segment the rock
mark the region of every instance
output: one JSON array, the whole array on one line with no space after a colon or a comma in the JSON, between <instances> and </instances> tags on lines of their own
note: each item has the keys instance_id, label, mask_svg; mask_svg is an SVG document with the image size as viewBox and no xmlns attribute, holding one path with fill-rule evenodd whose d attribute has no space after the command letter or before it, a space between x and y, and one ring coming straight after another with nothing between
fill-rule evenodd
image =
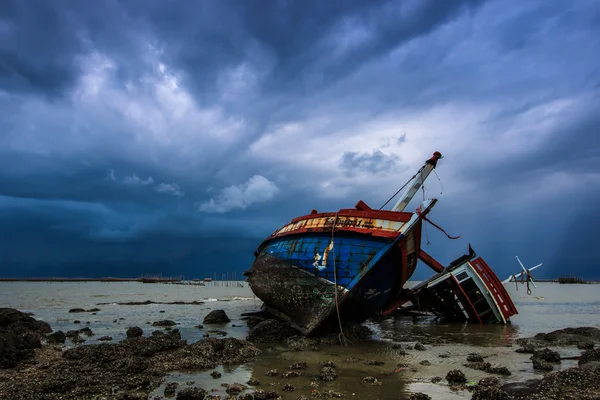
<instances>
[{"instance_id":1,"label":"rock","mask_svg":"<svg viewBox=\"0 0 600 400\"><path fill-rule=\"evenodd\" d=\"M277 369L274 369L270 370L264 375L269 376L275 376L279 375L278 371Z\"/></svg>"},{"instance_id":2,"label":"rock","mask_svg":"<svg viewBox=\"0 0 600 400\"><path fill-rule=\"evenodd\" d=\"M176 400L204 400L207 393L204 389L197 387L190 387L180 390L177 394Z\"/></svg>"},{"instance_id":3,"label":"rock","mask_svg":"<svg viewBox=\"0 0 600 400\"><path fill-rule=\"evenodd\" d=\"M89 337L93 336L94 335L92 330L89 327L85 327L79 330L80 335L81 334L84 334Z\"/></svg>"},{"instance_id":4,"label":"rock","mask_svg":"<svg viewBox=\"0 0 600 400\"><path fill-rule=\"evenodd\" d=\"M55 344L64 344L66 339L66 334L60 330L55 332L51 333L46 336L48 343Z\"/></svg>"},{"instance_id":5,"label":"rock","mask_svg":"<svg viewBox=\"0 0 600 400\"><path fill-rule=\"evenodd\" d=\"M514 350L518 353L520 353L533 354L535 351L535 349L533 345L529 344L526 344L519 348L520 349Z\"/></svg>"},{"instance_id":6,"label":"rock","mask_svg":"<svg viewBox=\"0 0 600 400\"><path fill-rule=\"evenodd\" d=\"M212 371L210 375L213 379L216 379L221 378L222 374L219 372L215 370L216 371Z\"/></svg>"},{"instance_id":7,"label":"rock","mask_svg":"<svg viewBox=\"0 0 600 400\"><path fill-rule=\"evenodd\" d=\"M490 373L508 376L512 373L505 367L501 366L497 367L493 367L489 362L474 362L465 364L463 365L467 367L483 371Z\"/></svg>"},{"instance_id":8,"label":"rock","mask_svg":"<svg viewBox=\"0 0 600 400\"><path fill-rule=\"evenodd\" d=\"M431 380L432 383L438 383L442 381L443 379L442 377L436 376L437 377L433 377Z\"/></svg>"},{"instance_id":9,"label":"rock","mask_svg":"<svg viewBox=\"0 0 600 400\"><path fill-rule=\"evenodd\" d=\"M161 327L168 327L176 325L176 322L175 322L171 320L160 320L152 323L152 326Z\"/></svg>"},{"instance_id":10,"label":"rock","mask_svg":"<svg viewBox=\"0 0 600 400\"><path fill-rule=\"evenodd\" d=\"M426 349L424 345L418 342L417 342L414 347L415 350L422 351L426 351Z\"/></svg>"},{"instance_id":11,"label":"rock","mask_svg":"<svg viewBox=\"0 0 600 400\"><path fill-rule=\"evenodd\" d=\"M71 338L72 343L76 344L80 344L85 342L85 339L84 339L79 336L76 336Z\"/></svg>"},{"instance_id":12,"label":"rock","mask_svg":"<svg viewBox=\"0 0 600 400\"><path fill-rule=\"evenodd\" d=\"M308 349L319 350L314 339L310 339L303 336L299 336L295 334L289 337L285 340L286 345L293 351L303 351Z\"/></svg>"},{"instance_id":13,"label":"rock","mask_svg":"<svg viewBox=\"0 0 600 400\"><path fill-rule=\"evenodd\" d=\"M545 361L552 362L560 362L561 360L560 354L557 352L546 348L542 350L536 350L531 358L532 359L537 358Z\"/></svg>"},{"instance_id":14,"label":"rock","mask_svg":"<svg viewBox=\"0 0 600 400\"><path fill-rule=\"evenodd\" d=\"M507 393L498 387L484 387L476 386L473 391L473 396L472 394L471 400L510 400L511 398Z\"/></svg>"},{"instance_id":15,"label":"rock","mask_svg":"<svg viewBox=\"0 0 600 400\"><path fill-rule=\"evenodd\" d=\"M250 379L245 383L251 386L256 386L260 385L260 382L258 380L254 379Z\"/></svg>"},{"instance_id":16,"label":"rock","mask_svg":"<svg viewBox=\"0 0 600 400\"><path fill-rule=\"evenodd\" d=\"M66 337L75 337L79 335L79 331L77 330L70 330L66 332Z\"/></svg>"},{"instance_id":17,"label":"rock","mask_svg":"<svg viewBox=\"0 0 600 400\"><path fill-rule=\"evenodd\" d=\"M128 338L135 338L143 336L143 330L140 328L136 326L127 329L126 334Z\"/></svg>"},{"instance_id":18,"label":"rock","mask_svg":"<svg viewBox=\"0 0 600 400\"><path fill-rule=\"evenodd\" d=\"M594 342L590 340L585 340L587 341L581 341L577 343L577 347L578 349L587 350L593 350L595 345Z\"/></svg>"},{"instance_id":19,"label":"rock","mask_svg":"<svg viewBox=\"0 0 600 400\"><path fill-rule=\"evenodd\" d=\"M216 324L227 323L231 321L227 315L226 314L224 310L213 310L204 318L203 323L204 324Z\"/></svg>"},{"instance_id":20,"label":"rock","mask_svg":"<svg viewBox=\"0 0 600 400\"><path fill-rule=\"evenodd\" d=\"M596 361L600 361L600 348L598 349L594 349L583 352L579 360L578 365L583 365L590 362Z\"/></svg>"},{"instance_id":21,"label":"rock","mask_svg":"<svg viewBox=\"0 0 600 400\"><path fill-rule=\"evenodd\" d=\"M254 343L272 343L281 342L290 337L297 334L298 332L290 327L286 324L283 324L276 320L270 319L271 320L266 320L258 324L250 330L247 340Z\"/></svg>"},{"instance_id":22,"label":"rock","mask_svg":"<svg viewBox=\"0 0 600 400\"><path fill-rule=\"evenodd\" d=\"M319 378L323 381L327 382L335 380L337 376L337 374L334 368L329 366L324 366L320 371L320 373Z\"/></svg>"},{"instance_id":23,"label":"rock","mask_svg":"<svg viewBox=\"0 0 600 400\"><path fill-rule=\"evenodd\" d=\"M381 385L381 382L376 379L377 378L370 376L366 376L368 377L363 378L363 382L366 383L368 383L374 386L378 386Z\"/></svg>"},{"instance_id":24,"label":"rock","mask_svg":"<svg viewBox=\"0 0 600 400\"><path fill-rule=\"evenodd\" d=\"M307 363L305 362L298 362L289 366L288 368L294 370L306 369L307 367Z\"/></svg>"},{"instance_id":25,"label":"rock","mask_svg":"<svg viewBox=\"0 0 600 400\"><path fill-rule=\"evenodd\" d=\"M165 313L165 310L160 310L159 313Z\"/></svg>"},{"instance_id":26,"label":"rock","mask_svg":"<svg viewBox=\"0 0 600 400\"><path fill-rule=\"evenodd\" d=\"M245 389L246 388L242 385L238 383L234 383L234 384L228 386L225 392L231 395L235 395L240 393L244 391Z\"/></svg>"},{"instance_id":27,"label":"rock","mask_svg":"<svg viewBox=\"0 0 600 400\"><path fill-rule=\"evenodd\" d=\"M74 308L67 311L70 313L81 313L86 312L86 310L82 308Z\"/></svg>"},{"instance_id":28,"label":"rock","mask_svg":"<svg viewBox=\"0 0 600 400\"><path fill-rule=\"evenodd\" d=\"M291 392L295 391L296 388L290 384L286 383L283 388L283 390L287 392Z\"/></svg>"},{"instance_id":29,"label":"rock","mask_svg":"<svg viewBox=\"0 0 600 400\"><path fill-rule=\"evenodd\" d=\"M422 361L418 364L425 366L430 366L431 364L431 362L427 360L424 360Z\"/></svg>"},{"instance_id":30,"label":"rock","mask_svg":"<svg viewBox=\"0 0 600 400\"><path fill-rule=\"evenodd\" d=\"M98 341L111 341L114 339L110 336L103 336L99 338L98 337Z\"/></svg>"},{"instance_id":31,"label":"rock","mask_svg":"<svg viewBox=\"0 0 600 400\"><path fill-rule=\"evenodd\" d=\"M487 371L490 373L497 374L505 376L510 376L511 374L507 367L501 366L497 367L492 367Z\"/></svg>"},{"instance_id":32,"label":"rock","mask_svg":"<svg viewBox=\"0 0 600 400\"><path fill-rule=\"evenodd\" d=\"M328 361L326 361L322 363L321 364L322 367L330 367L334 368L335 366L334 362L330 360Z\"/></svg>"},{"instance_id":33,"label":"rock","mask_svg":"<svg viewBox=\"0 0 600 400\"><path fill-rule=\"evenodd\" d=\"M300 373L294 370L290 371L287 371L283 373L282 372L282 377L285 378L291 378L300 376Z\"/></svg>"},{"instance_id":34,"label":"rock","mask_svg":"<svg viewBox=\"0 0 600 400\"><path fill-rule=\"evenodd\" d=\"M164 390L164 396L167 397L173 397L175 394L176 390L179 386L180 385L176 382L171 382L167 384Z\"/></svg>"},{"instance_id":35,"label":"rock","mask_svg":"<svg viewBox=\"0 0 600 400\"><path fill-rule=\"evenodd\" d=\"M446 379L449 383L454 384L463 384L467 382L467 380L465 374L460 370L456 369L448 372L446 376Z\"/></svg>"},{"instance_id":36,"label":"rock","mask_svg":"<svg viewBox=\"0 0 600 400\"><path fill-rule=\"evenodd\" d=\"M74 320L73 323L75 324L79 324L82 322L79 320Z\"/></svg>"},{"instance_id":37,"label":"rock","mask_svg":"<svg viewBox=\"0 0 600 400\"><path fill-rule=\"evenodd\" d=\"M201 329L205 328L202 326L204 325L197 325L196 328Z\"/></svg>"},{"instance_id":38,"label":"rock","mask_svg":"<svg viewBox=\"0 0 600 400\"><path fill-rule=\"evenodd\" d=\"M501 386L500 389L505 392L510 396L517 398L527 398L532 395L537 395L540 391L541 379L534 379L532 380L528 380L524 382L515 382L506 384Z\"/></svg>"},{"instance_id":39,"label":"rock","mask_svg":"<svg viewBox=\"0 0 600 400\"><path fill-rule=\"evenodd\" d=\"M253 316L251 316L246 319L246 323L249 329L251 329L255 327L257 325L265 320L264 318Z\"/></svg>"},{"instance_id":40,"label":"rock","mask_svg":"<svg viewBox=\"0 0 600 400\"><path fill-rule=\"evenodd\" d=\"M534 358L532 359L533 365L533 369L535 370L546 371L550 371L554 369L553 365L551 363L544 360L540 358Z\"/></svg>"},{"instance_id":41,"label":"rock","mask_svg":"<svg viewBox=\"0 0 600 400\"><path fill-rule=\"evenodd\" d=\"M91 313L102 311L98 308L93 308L86 311L89 312L93 312Z\"/></svg>"},{"instance_id":42,"label":"rock","mask_svg":"<svg viewBox=\"0 0 600 400\"><path fill-rule=\"evenodd\" d=\"M35 353L34 349L41 347L41 339L46 334L52 332L51 326L44 322L37 320L26 314L14 309L8 308L0 308L0 369L17 367L22 362L30 359L34 357Z\"/></svg>"},{"instance_id":43,"label":"rock","mask_svg":"<svg viewBox=\"0 0 600 400\"><path fill-rule=\"evenodd\" d=\"M516 344L523 345L527 344L538 347L551 345L552 346L563 346L576 345L579 341L590 340L600 341L600 329L593 327L581 327L579 328L567 328L547 333L540 333L531 338L524 338L516 340Z\"/></svg>"},{"instance_id":44,"label":"rock","mask_svg":"<svg viewBox=\"0 0 600 400\"><path fill-rule=\"evenodd\" d=\"M431 398L429 395L422 393L418 392L420 393L414 393L410 394L408 399L411 400L431 400Z\"/></svg>"},{"instance_id":45,"label":"rock","mask_svg":"<svg viewBox=\"0 0 600 400\"><path fill-rule=\"evenodd\" d=\"M468 363L469 362L476 363L484 362L484 358L480 355L478 354L469 354L467 358Z\"/></svg>"}]
</instances>

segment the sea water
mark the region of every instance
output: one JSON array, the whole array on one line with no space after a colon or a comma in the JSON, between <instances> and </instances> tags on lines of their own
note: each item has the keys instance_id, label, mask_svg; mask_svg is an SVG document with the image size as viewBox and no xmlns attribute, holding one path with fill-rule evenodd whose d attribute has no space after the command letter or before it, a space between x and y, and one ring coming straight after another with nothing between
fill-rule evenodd
<instances>
[{"instance_id":1,"label":"sea water","mask_svg":"<svg viewBox=\"0 0 600 400\"><path fill-rule=\"evenodd\" d=\"M183 388L188 381L220 393L225 389L219 383L245 382L251 378L261 380L264 390L277 390L285 400L308 394L308 385L318 377L319 363L332 359L338 366L338 379L322 386L360 399L404 399L409 391L424 391L434 398L471 398L468 392L453 392L443 383L434 385L429 382L433 376L443 376L452 368L461 368L472 382L489 375L483 372L463 368L466 357L471 352L489 355L491 363L506 366L513 372L510 381L530 379L540 375L532 369L529 355L516 353L512 346L517 338L569 327L591 326L600 328L600 286L593 284L568 284L538 283L529 296L524 285L506 284L519 313L509 326L447 323L431 317L400 317L375 319L366 323L374 332L374 341L353 346L329 346L319 351L290 352L281 344L273 348L261 346L263 352L254 362L243 365L218 367L223 376L220 380L211 379L208 371L184 371L171 374L165 382L178 380ZM212 283L206 285L150 284L135 282L0 282L0 307L9 307L33 313L34 317L48 322L54 330L71 330L90 327L95 335L91 337L82 336L87 344L96 343L100 336L111 336L116 341L124 339L127 327L140 326L146 335L159 328L151 326L153 322L166 319L175 321L183 339L193 342L201 339L211 328L225 331L229 337L244 339L248 330L241 314L258 310L262 304L253 294L246 283L223 285ZM281 377L267 378L264 373L274 368L281 370L296 361L306 361L310 367L303 376L285 381ZM413 343L420 340L439 343L425 352L410 351L405 355L391 348L390 343ZM214 309L224 309L231 320L229 324L201 328L204 316ZM117 303L142 302L148 300L162 303L203 301L200 305L151 304L147 305L121 305ZM380 386L372 386L361 382L364 376L374 376L384 383ZM71 308L100 309L97 313L68 313ZM283 383L290 383L298 388L296 392L287 393L280 390ZM365 365L368 358L385 362L382 366ZM577 348L561 349L563 355L577 354ZM561 369L574 365L577 361L563 361ZM424 366L419 363L427 359L432 365ZM409 368L397 368L398 364L408 364ZM162 386L152 394L161 395ZM349 358L356 358L357 362L345 362Z\"/></svg>"}]
</instances>

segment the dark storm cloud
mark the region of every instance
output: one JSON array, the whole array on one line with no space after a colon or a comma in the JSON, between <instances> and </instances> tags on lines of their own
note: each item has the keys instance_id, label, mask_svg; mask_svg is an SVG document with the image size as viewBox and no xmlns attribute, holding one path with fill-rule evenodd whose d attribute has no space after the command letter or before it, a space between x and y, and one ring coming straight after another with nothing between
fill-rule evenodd
<instances>
[{"instance_id":1,"label":"dark storm cloud","mask_svg":"<svg viewBox=\"0 0 600 400\"><path fill-rule=\"evenodd\" d=\"M557 271L562 234L567 230L577 244L579 260L591 260L587 239L593 232L579 216L572 221L555 210L583 207L574 197L597 199L598 125L600 7L592 0L565 5L554 1L404 1L290 2L234 1L170 2L141 0L90 2L49 0L29 2L10 0L0 4L0 235L11 239L2 243L0 275L41 274L43 266L51 266L49 274L82 275L136 275L146 272L187 273L209 264L233 270L246 268L260 239L301 213L350 207L360 198L375 206L395 192L436 149L446 156L438 168L442 186L433 175L427 185L427 194L441 199L431 216L454 233L464 233L461 241L449 242L438 232L429 230L434 255L447 262L462 253L469 240L501 271L511 270L514 254L546 263L549 271Z\"/></svg>"}]
</instances>

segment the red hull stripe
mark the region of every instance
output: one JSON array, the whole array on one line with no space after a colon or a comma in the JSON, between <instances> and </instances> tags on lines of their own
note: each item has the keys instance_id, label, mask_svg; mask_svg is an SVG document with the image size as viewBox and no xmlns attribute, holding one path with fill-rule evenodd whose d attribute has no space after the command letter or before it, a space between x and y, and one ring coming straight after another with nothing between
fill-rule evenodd
<instances>
[{"instance_id":1,"label":"red hull stripe","mask_svg":"<svg viewBox=\"0 0 600 400\"><path fill-rule=\"evenodd\" d=\"M368 210L346 209L342 209L337 212L337 217L351 217L362 218L379 219L400 222L408 222L414 213L407 212L397 212L385 210ZM329 217L336 217L336 212L327 212L325 213L321 213L309 214L295 218L290 222L292 223L307 219Z\"/></svg>"},{"instance_id":2,"label":"red hull stripe","mask_svg":"<svg viewBox=\"0 0 600 400\"><path fill-rule=\"evenodd\" d=\"M487 263L480 257L470 262L470 263L475 269L478 274L485 283L489 291L495 299L501 312L507 321L512 315L518 314L518 312L504 286L493 272Z\"/></svg>"},{"instance_id":3,"label":"red hull stripe","mask_svg":"<svg viewBox=\"0 0 600 400\"><path fill-rule=\"evenodd\" d=\"M334 232L336 235L340 233L350 233L368 235L372 237L377 237L389 239L397 238L400 233L396 231L369 229L350 227L345 227L343 228L335 228ZM270 239L277 238L305 233L326 233L331 234L332 230L330 227L316 227L314 228L302 228L280 233L276 233L270 236L267 240Z\"/></svg>"}]
</instances>

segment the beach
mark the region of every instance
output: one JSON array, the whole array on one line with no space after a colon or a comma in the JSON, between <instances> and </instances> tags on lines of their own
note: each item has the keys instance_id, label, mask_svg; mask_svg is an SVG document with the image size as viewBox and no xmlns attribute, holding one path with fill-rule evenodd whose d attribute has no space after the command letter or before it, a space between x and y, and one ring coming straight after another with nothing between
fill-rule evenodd
<instances>
[{"instance_id":1,"label":"beach","mask_svg":"<svg viewBox=\"0 0 600 400\"><path fill-rule=\"evenodd\" d=\"M407 399L419 392L436 399L470 399L474 394L473 387L483 378L496 377L499 384L524 382L578 366L577 357L584 351L576 345L549 341L545 347L558 352L563 359L552 364L552 372L534 369L531 353L516 352L522 345L522 339L561 329L583 327L600 328L600 292L597 285L540 283L528 296L523 286L507 285L519 312L508 326L445 323L430 316L396 316L369 320L357 331L353 328L323 340L307 340L286 335L283 327L262 323L252 342L245 339L262 320L252 314L260 309L261 303L244 283L225 286L207 285L146 284L138 282L0 282L0 306L32 314L34 319L48 323L53 331L72 332L63 344L45 344L35 352L37 357L16 368L0 369L0 399L14 398L14 393L1 393L9 387L6 383L24 381L41 364L63 365L67 353L74 363L86 358L72 349L94 345L124 342L123 351L131 351L132 359L141 359L138 353L145 346L159 346L157 352L149 355L147 370L153 374L147 387L129 390L144 398L167 398L165 393L175 396L187 388L199 387L215 398L240 398L259 391L276 393L282 399L312 398L321 396L368 399ZM205 354L209 341L213 347L224 340L226 345L241 349L236 355L214 352ZM223 310L230 322L206 324L204 318L213 310ZM461 385L450 384L446 376L453 370L461 370L467 380ZM110 393L96 393L93 398L123 398L128 389L117 387ZM185 355L196 360L196 365L204 368L192 370L183 361ZM141 338L127 336L133 326L141 329ZM175 352L179 357L170 358L169 352ZM234 382L243 385L232 389Z\"/></svg>"}]
</instances>

